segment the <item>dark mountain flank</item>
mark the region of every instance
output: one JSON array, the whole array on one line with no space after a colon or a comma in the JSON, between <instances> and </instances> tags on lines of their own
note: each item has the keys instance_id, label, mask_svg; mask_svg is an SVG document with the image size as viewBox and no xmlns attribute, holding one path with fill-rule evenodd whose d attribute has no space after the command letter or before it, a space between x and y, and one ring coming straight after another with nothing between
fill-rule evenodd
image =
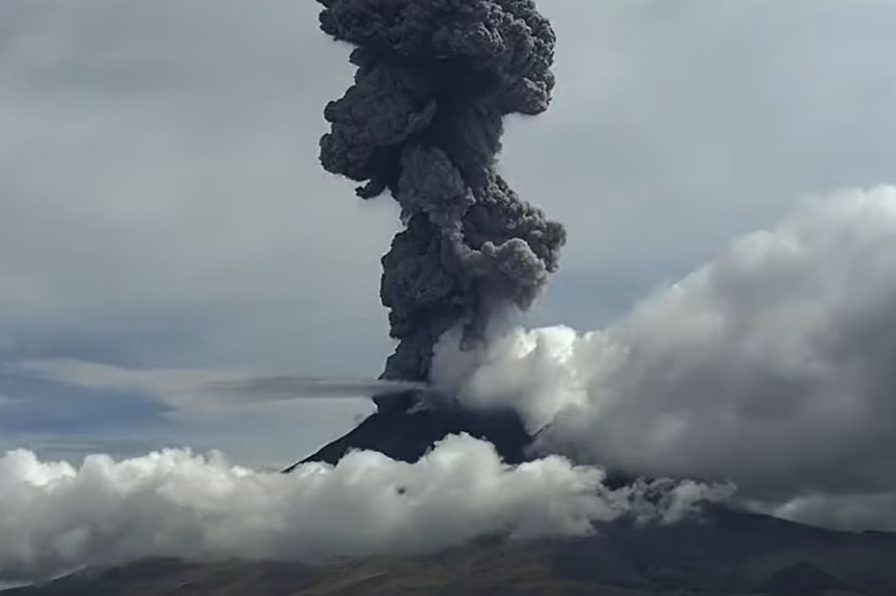
<instances>
[{"instance_id":1,"label":"dark mountain flank","mask_svg":"<svg viewBox=\"0 0 896 596\"><path fill-rule=\"evenodd\" d=\"M600 527L593 537L526 542L490 540L430 556L339 561L315 567L292 563L237 561L203 564L166 560L141 562L121 568L87 570L49 584L10 591L11 596L231 596L249 594L256 596L372 596L431 595L514 596L521 595L696 596L764 595L769 596L894 596L896 590L896 535L842 533L803 526L773 518L721 508L710 508L698 519L669 526L653 525L642 527L625 520Z\"/></svg>"},{"instance_id":2,"label":"dark mountain flank","mask_svg":"<svg viewBox=\"0 0 896 596\"><path fill-rule=\"evenodd\" d=\"M527 459L526 450L531 440L520 419L515 413L508 411L474 412L461 408L442 407L437 409L420 409L414 410L382 409L367 418L356 428L285 471L290 472L301 463L309 461L319 461L335 464L350 450L367 450L378 451L397 461L416 462L441 439L449 435L463 433L491 442L505 461L512 464L521 463Z\"/></svg>"}]
</instances>

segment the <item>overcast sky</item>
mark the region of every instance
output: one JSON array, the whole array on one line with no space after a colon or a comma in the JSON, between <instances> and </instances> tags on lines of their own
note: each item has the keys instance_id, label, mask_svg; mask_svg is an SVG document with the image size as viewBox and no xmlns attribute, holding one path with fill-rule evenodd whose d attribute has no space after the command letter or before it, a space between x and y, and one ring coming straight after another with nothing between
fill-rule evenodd
<instances>
[{"instance_id":1,"label":"overcast sky","mask_svg":"<svg viewBox=\"0 0 896 596\"><path fill-rule=\"evenodd\" d=\"M378 297L379 258L397 227L397 212L387 199L363 204L353 197L351 184L324 174L317 165L317 140L325 129L321 109L351 82L346 48L330 42L316 27L317 4L304 0L218 0L207 2L176 0L4 0L0 5L0 365L0 449L25 446L48 456L77 457L92 450L127 455L165 444L222 448L238 461L273 465L290 461L350 426L369 407L362 401L313 401L201 412L185 411L135 388L77 387L22 375L16 362L65 359L137 369L185 368L374 377L391 347ZM802 198L844 187L894 182L890 169L896 161L895 3L882 0L760 0L722 3L715 0L541 0L540 7L554 21L560 40L556 67L559 83L553 110L540 118L512 120L502 166L520 194L568 225L570 239L561 271L531 319L536 323L565 323L590 330L626 310L635 299L706 261L736 235L773 224Z\"/></svg>"}]
</instances>

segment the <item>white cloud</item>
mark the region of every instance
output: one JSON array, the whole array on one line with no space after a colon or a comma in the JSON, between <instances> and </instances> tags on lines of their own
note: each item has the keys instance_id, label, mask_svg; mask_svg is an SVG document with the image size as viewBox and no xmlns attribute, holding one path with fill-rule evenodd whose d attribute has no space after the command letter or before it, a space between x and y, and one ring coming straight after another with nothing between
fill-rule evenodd
<instances>
[{"instance_id":1,"label":"white cloud","mask_svg":"<svg viewBox=\"0 0 896 596\"><path fill-rule=\"evenodd\" d=\"M461 544L476 537L498 535L519 538L590 533L594 522L608 521L630 511L643 521L671 523L694 511L696 502L726 498L726 491L692 484L643 485L612 491L603 487L601 470L575 466L562 458L550 457L511 468L501 462L491 445L465 436L448 437L416 464L399 463L377 453L355 452L335 466L308 463L289 475L251 470L230 465L220 455L198 456L188 451L165 451L118 462L107 456L89 456L79 469L65 463L41 462L31 451L11 451L0 459L0 500L3 516L0 571L19 576L39 577L90 563L110 564L151 556L170 556L194 559L238 557L316 561L336 556L396 555L426 552ZM665 497L650 502L642 495L648 491Z\"/></svg>"},{"instance_id":2,"label":"white cloud","mask_svg":"<svg viewBox=\"0 0 896 596\"><path fill-rule=\"evenodd\" d=\"M605 329L583 334L564 328L498 331L496 340L476 353L458 353L454 339L446 338L437 359L435 382L455 386L471 404L498 403L518 408L534 429L551 422L539 438L543 448L640 475L685 477L734 482L747 495L782 501L813 493L896 492L896 382L891 371L896 352L896 187L882 187L869 191L845 191L827 201L815 201L770 231L755 233L736 241L719 257L668 288L659 290Z\"/></svg>"}]
</instances>

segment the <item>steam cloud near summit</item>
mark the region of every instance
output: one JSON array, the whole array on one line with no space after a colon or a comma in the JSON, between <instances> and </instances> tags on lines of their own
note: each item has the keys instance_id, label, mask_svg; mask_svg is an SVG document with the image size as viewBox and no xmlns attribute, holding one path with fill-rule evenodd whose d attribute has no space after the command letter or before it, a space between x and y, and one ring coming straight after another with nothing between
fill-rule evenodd
<instances>
[{"instance_id":1,"label":"steam cloud near summit","mask_svg":"<svg viewBox=\"0 0 896 596\"><path fill-rule=\"evenodd\" d=\"M657 291L607 328L583 334L566 327L494 330L490 344L471 352L458 349L456 338L445 337L435 362L435 381L455 389L469 404L503 404L516 408L533 430L546 427L539 437L540 449L640 475L686 477L736 483L741 497L787 503L771 509L784 516L831 526L896 530L896 377L893 373L896 349L896 187L883 187L868 192L853 190L808 205L770 231L751 234L733 243L721 256L670 287Z\"/></svg>"},{"instance_id":2,"label":"steam cloud near summit","mask_svg":"<svg viewBox=\"0 0 896 596\"><path fill-rule=\"evenodd\" d=\"M495 169L505 116L516 113L534 115L547 109L555 80L550 70L554 55L555 33L531 0L318 0L325 6L320 18L322 31L356 46L350 59L358 68L355 81L344 97L327 105L325 115L332 129L321 141L321 161L326 170L366 184L357 193L369 199L389 190L401 207L406 229L394 238L390 252L383 258L382 301L390 310L391 335L400 343L385 367L385 379L423 381L429 377L433 347L444 332L460 324L469 338L483 329L493 313L508 306L528 308L558 264L558 252L565 240L565 230L519 198Z\"/></svg>"}]
</instances>

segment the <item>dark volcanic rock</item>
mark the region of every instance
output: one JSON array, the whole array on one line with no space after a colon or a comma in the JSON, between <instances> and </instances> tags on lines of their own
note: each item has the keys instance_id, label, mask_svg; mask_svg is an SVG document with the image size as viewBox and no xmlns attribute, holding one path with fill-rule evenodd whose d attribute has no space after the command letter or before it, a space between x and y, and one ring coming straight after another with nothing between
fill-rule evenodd
<instances>
[{"instance_id":1,"label":"dark volcanic rock","mask_svg":"<svg viewBox=\"0 0 896 596\"><path fill-rule=\"evenodd\" d=\"M445 406L436 408L403 410L382 408L362 422L359 426L344 436L325 446L309 457L284 471L290 472L303 462L317 461L335 464L347 453L354 450L367 450L380 452L393 459L408 462L416 462L440 440L449 435L463 433L491 442L505 461L512 464L520 463L529 459L525 451L532 439L525 429L518 415L510 411L473 411L454 406Z\"/></svg>"},{"instance_id":2,"label":"dark volcanic rock","mask_svg":"<svg viewBox=\"0 0 896 596\"><path fill-rule=\"evenodd\" d=\"M603 526L595 536L567 541L551 551L557 575L581 582L618 585L653 593L754 594L773 594L777 596L811 596L815 594L896 594L896 536L840 532L812 527L764 515L739 511L723 506L704 506L703 515L698 519L671 525L640 525L625 519Z\"/></svg>"}]
</instances>

